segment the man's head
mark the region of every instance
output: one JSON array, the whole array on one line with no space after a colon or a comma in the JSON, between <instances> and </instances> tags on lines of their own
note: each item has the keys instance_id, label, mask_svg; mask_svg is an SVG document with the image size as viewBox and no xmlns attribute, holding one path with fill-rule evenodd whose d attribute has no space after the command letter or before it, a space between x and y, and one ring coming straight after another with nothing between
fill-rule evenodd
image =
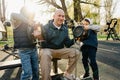
<instances>
[{"instance_id":1,"label":"man's head","mask_svg":"<svg viewBox=\"0 0 120 80\"><path fill-rule=\"evenodd\" d=\"M57 9L59 10L56 10L53 16L55 26L56 25L57 26L62 26L60 25L64 22L65 16L64 11L61 9Z\"/></svg>"}]
</instances>

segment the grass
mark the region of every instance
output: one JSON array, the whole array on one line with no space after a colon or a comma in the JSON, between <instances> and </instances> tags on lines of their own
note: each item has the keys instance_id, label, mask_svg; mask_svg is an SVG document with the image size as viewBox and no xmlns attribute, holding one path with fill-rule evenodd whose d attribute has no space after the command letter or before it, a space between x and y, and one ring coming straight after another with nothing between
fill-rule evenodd
<instances>
[{"instance_id":1,"label":"grass","mask_svg":"<svg viewBox=\"0 0 120 80\"><path fill-rule=\"evenodd\" d=\"M0 41L0 47L5 45L6 44L10 44L8 45L13 46L14 42L13 40L13 36L12 32L13 34L12 27L7 27L7 30L8 34L7 32L8 38L8 40L6 41ZM103 34L104 35L98 34L97 38L98 36L98 40L106 40L107 35Z\"/></svg>"},{"instance_id":2,"label":"grass","mask_svg":"<svg viewBox=\"0 0 120 80\"><path fill-rule=\"evenodd\" d=\"M7 27L7 36L8 38L7 39L9 40L5 41L0 41L0 47L2 47L6 44L9 44L10 47L13 46L14 43L13 38L13 31L12 27Z\"/></svg>"},{"instance_id":3,"label":"grass","mask_svg":"<svg viewBox=\"0 0 120 80\"><path fill-rule=\"evenodd\" d=\"M98 40L106 40L107 35L98 35L97 38L98 36Z\"/></svg>"},{"instance_id":4,"label":"grass","mask_svg":"<svg viewBox=\"0 0 120 80\"><path fill-rule=\"evenodd\" d=\"M9 36L8 35L8 40L6 41L0 41L0 47L5 45L6 44L10 44L8 45L13 46L14 42L13 39L13 35ZM106 40L106 35L98 35L98 40Z\"/></svg>"},{"instance_id":5,"label":"grass","mask_svg":"<svg viewBox=\"0 0 120 80\"><path fill-rule=\"evenodd\" d=\"M12 38L10 39L9 39L6 41L0 41L0 48L4 46L6 44L10 45L9 46L9 47L13 47L14 42Z\"/></svg>"}]
</instances>

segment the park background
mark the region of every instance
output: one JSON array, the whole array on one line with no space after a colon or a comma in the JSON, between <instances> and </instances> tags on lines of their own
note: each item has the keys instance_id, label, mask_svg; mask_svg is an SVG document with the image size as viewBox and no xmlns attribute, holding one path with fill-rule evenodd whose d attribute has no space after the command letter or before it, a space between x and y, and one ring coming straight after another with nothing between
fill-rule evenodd
<instances>
[{"instance_id":1,"label":"park background","mask_svg":"<svg viewBox=\"0 0 120 80\"><path fill-rule=\"evenodd\" d=\"M120 65L119 60L120 62L119 52L120 54L119 48L120 50L120 42L118 41L114 41L111 39L107 41L106 40L107 33L103 31L109 26L105 24L111 20L111 19L116 18L118 19L117 25L116 25L115 29L118 35L120 36L120 14L119 16L120 10L120 0L0 0L0 16L1 22L9 22L10 20L10 14L13 12L19 13L22 6L26 5L31 10L35 12L36 14L35 20L43 24L46 24L48 20L52 19L53 12L57 9L55 8L59 8L64 10L66 15L66 19L72 19L76 21L76 22L80 22L82 20L86 17L92 18L91 19L93 23L101 26L101 29L99 33L98 34L98 38L100 42L100 48L98 49L98 53L97 57L99 61L98 63L100 68L100 76L102 80L119 80L120 78L120 72L119 74L120 69L119 67ZM9 44L9 47L13 47L14 42L13 41L13 30L12 26L6 26L6 31L5 33L1 33L1 35L4 35L0 42L0 49L2 49L3 48L5 44ZM1 70L0 73L0 80L19 80L20 73L18 73L19 69L17 67L16 69L8 70ZM10 56L9 58L9 54L3 53L0 51L1 56L0 57L1 61L5 60L9 60L13 59L13 56ZM83 73L83 69L81 65L82 65L80 60L79 59L78 70L79 76ZM63 61L58 64L63 71L65 68L66 61ZM8 71L10 73L6 75L5 75ZM114 55L117 54L117 56ZM112 65L112 66L110 65L111 63ZM117 67L114 66L118 65L117 66ZM18 75L18 77L15 76ZM65 62L64 64L62 63ZM103 59L103 63L102 61ZM104 44L101 44L102 43ZM107 48L109 49L106 49ZM108 53L105 53L106 52Z\"/></svg>"},{"instance_id":2,"label":"park background","mask_svg":"<svg viewBox=\"0 0 120 80\"><path fill-rule=\"evenodd\" d=\"M86 17L90 18L92 23L95 24L100 25L101 27L101 29L99 33L98 34L98 39L103 39L104 41L108 33L103 31L109 26L105 24L108 22L110 22L111 19L116 18L117 18L118 21L116 26L115 27L116 32L119 36L120 34L120 14L119 16L120 10L120 0L0 0L0 16L1 22L5 22L10 21L10 17L11 13L15 12L16 13L20 13L20 10L22 6L27 6L28 9L35 12L36 14L35 21L42 23L40 24L45 24L49 21L48 20L52 19L53 12L58 8L63 9L65 12L65 16L66 20L70 20L71 19L75 21L77 23L81 22L85 17ZM6 25L6 32L0 32L0 36L2 41L5 41L9 39L13 36L12 31L13 30L12 27L7 27ZM0 44L2 44L1 42Z\"/></svg>"}]
</instances>

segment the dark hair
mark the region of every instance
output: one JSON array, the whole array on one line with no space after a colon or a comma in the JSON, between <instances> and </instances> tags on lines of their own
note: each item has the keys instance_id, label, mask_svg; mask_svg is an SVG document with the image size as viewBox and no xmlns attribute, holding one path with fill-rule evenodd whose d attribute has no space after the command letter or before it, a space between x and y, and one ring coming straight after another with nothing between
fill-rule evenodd
<instances>
[{"instance_id":1,"label":"dark hair","mask_svg":"<svg viewBox=\"0 0 120 80\"><path fill-rule=\"evenodd\" d=\"M88 19L84 19L84 20L90 24L90 21Z\"/></svg>"}]
</instances>

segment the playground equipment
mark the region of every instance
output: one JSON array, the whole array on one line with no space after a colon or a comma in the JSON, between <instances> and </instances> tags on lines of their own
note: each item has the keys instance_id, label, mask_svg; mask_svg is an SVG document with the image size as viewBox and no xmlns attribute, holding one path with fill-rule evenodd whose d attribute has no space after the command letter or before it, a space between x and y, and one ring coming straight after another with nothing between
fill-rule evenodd
<instances>
[{"instance_id":1,"label":"playground equipment","mask_svg":"<svg viewBox=\"0 0 120 80\"><path fill-rule=\"evenodd\" d=\"M116 32L115 28L117 24L117 20L118 19L114 18L113 19L112 18L110 22L107 22L108 28L104 30L104 31L108 33L106 39L107 41L110 37L114 40L120 40L117 33Z\"/></svg>"}]
</instances>

